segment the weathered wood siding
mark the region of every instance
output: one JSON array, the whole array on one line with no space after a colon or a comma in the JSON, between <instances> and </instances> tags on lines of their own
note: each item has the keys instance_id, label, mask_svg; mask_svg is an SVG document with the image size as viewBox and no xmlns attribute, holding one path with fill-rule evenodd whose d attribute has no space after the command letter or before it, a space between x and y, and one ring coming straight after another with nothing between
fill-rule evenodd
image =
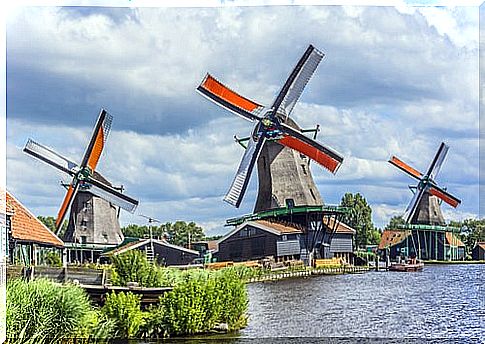
<instances>
[{"instance_id":1,"label":"weathered wood siding","mask_svg":"<svg viewBox=\"0 0 485 344\"><path fill-rule=\"evenodd\" d=\"M247 226L236 232L230 237L220 243L219 244L219 250L217 254L218 261L242 261L259 259L268 256L277 256L276 243L279 236L276 235L252 226Z\"/></svg>"},{"instance_id":2,"label":"weathered wood siding","mask_svg":"<svg viewBox=\"0 0 485 344\"><path fill-rule=\"evenodd\" d=\"M338 233L336 233L332 238L330 245L330 253L349 253L353 252L352 234Z\"/></svg>"}]
</instances>

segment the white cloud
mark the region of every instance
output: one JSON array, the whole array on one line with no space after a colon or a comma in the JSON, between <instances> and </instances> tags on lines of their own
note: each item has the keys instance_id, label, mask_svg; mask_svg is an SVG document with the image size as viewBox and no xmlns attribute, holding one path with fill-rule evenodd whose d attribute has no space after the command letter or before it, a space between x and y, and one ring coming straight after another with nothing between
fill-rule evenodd
<instances>
[{"instance_id":1,"label":"white cloud","mask_svg":"<svg viewBox=\"0 0 485 344\"><path fill-rule=\"evenodd\" d=\"M77 161L81 159L98 108L105 105L115 117L112 133L98 170L116 184L124 184L127 193L141 200L140 212L165 220L187 219L207 225L212 232L223 231L223 219L250 212L255 198L256 174L240 210L233 209L220 201L229 186L243 151L231 140L234 134L245 136L251 131L251 124L229 114L196 94L195 89L207 70L243 95L269 105L307 44L311 42L327 54L291 116L303 127L321 124L320 140L344 155L344 164L335 177L313 165L312 171L324 199L330 203L337 203L345 192L361 192L375 208L375 223L384 223L409 201L410 194L405 186L413 181L386 162L393 153L420 170L425 170L441 141L446 141L452 148L438 180L463 199L462 214L475 214L478 207L478 78L478 18L474 8L416 8L404 10L386 7L234 7L193 9L155 8L121 9L36 7L19 10L8 22L8 90L9 103L8 154L8 185L28 205L43 214L54 214L64 191L54 184L61 178L52 169L25 156L18 150L29 135ZM144 221L124 213L122 221Z\"/></svg>"}]
</instances>

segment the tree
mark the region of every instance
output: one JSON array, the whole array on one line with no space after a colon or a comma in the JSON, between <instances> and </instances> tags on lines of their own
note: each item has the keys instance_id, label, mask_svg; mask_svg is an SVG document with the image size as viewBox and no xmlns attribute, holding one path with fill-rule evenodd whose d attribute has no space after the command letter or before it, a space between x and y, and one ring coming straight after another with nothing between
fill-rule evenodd
<instances>
[{"instance_id":1,"label":"tree","mask_svg":"<svg viewBox=\"0 0 485 344\"><path fill-rule=\"evenodd\" d=\"M350 212L345 215L342 221L356 230L355 243L356 247L362 247L369 244L378 244L380 240L380 233L374 226L372 222L372 210L363 196L359 193L354 194L350 193L346 193L342 198L340 205L346 207L350 208Z\"/></svg>"},{"instance_id":2,"label":"tree","mask_svg":"<svg viewBox=\"0 0 485 344\"><path fill-rule=\"evenodd\" d=\"M151 226L153 237L166 237L167 241L170 243L181 246L188 246L189 236L191 242L203 240L205 239L202 227L198 226L193 222L186 223L185 221L178 221L174 223L168 222L159 226ZM122 233L127 237L132 237L143 238L149 236L150 232L150 227L144 226L140 226L135 224L131 224L122 228Z\"/></svg>"},{"instance_id":3,"label":"tree","mask_svg":"<svg viewBox=\"0 0 485 344\"><path fill-rule=\"evenodd\" d=\"M58 232L57 231L55 223L56 223L56 218L49 216L43 217L45 216L38 216L37 219L39 220L48 228L54 233ZM67 229L68 225L68 221L66 220L65 219L58 233L56 234L60 237L62 237L65 233Z\"/></svg>"},{"instance_id":4,"label":"tree","mask_svg":"<svg viewBox=\"0 0 485 344\"><path fill-rule=\"evenodd\" d=\"M165 234L165 230L164 225L158 226L140 226L135 224L131 224L127 226L122 228L121 228L123 235L126 237L144 238L150 236L150 229L151 227L153 237L157 238L162 238Z\"/></svg>"},{"instance_id":5,"label":"tree","mask_svg":"<svg viewBox=\"0 0 485 344\"><path fill-rule=\"evenodd\" d=\"M393 216L388 223L385 228L386 230L390 230L399 228L399 225L404 225L406 222L404 218L400 215L398 216Z\"/></svg>"},{"instance_id":6,"label":"tree","mask_svg":"<svg viewBox=\"0 0 485 344\"><path fill-rule=\"evenodd\" d=\"M460 240L465 244L467 253L470 254L472 250L478 242L485 242L485 219L478 219L470 218L464 220L461 222L451 221L449 224L450 226L459 228L461 229Z\"/></svg>"},{"instance_id":7,"label":"tree","mask_svg":"<svg viewBox=\"0 0 485 344\"><path fill-rule=\"evenodd\" d=\"M187 247L190 237L190 242L193 242L202 240L205 238L202 227L198 226L193 222L187 223L183 221L178 221L174 223L167 223L162 226L165 226L166 233L168 234L168 240L171 244Z\"/></svg>"}]
</instances>

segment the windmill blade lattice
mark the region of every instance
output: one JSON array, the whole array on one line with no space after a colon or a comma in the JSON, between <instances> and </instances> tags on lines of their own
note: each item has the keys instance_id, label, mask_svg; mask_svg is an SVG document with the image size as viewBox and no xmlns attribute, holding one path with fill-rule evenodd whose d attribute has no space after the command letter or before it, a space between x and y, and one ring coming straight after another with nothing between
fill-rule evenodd
<instances>
[{"instance_id":1,"label":"windmill blade lattice","mask_svg":"<svg viewBox=\"0 0 485 344\"><path fill-rule=\"evenodd\" d=\"M50 148L40 144L30 139L29 139L24 148L24 152L39 159L52 166L74 177L75 172L78 170L78 166L73 162L57 153Z\"/></svg>"}]
</instances>

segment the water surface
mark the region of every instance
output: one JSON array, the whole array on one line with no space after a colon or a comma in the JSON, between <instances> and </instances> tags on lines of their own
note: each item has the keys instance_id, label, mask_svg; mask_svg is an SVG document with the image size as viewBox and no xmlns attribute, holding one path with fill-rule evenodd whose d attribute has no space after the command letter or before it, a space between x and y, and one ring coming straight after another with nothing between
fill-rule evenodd
<instances>
[{"instance_id":1,"label":"water surface","mask_svg":"<svg viewBox=\"0 0 485 344\"><path fill-rule=\"evenodd\" d=\"M289 337L325 337L408 338L448 338L452 339L485 338L485 265L427 265L422 272L405 273L399 272L371 272L362 274L323 276L266 283L248 284L250 320L248 326L240 332L240 338Z\"/></svg>"}]
</instances>

